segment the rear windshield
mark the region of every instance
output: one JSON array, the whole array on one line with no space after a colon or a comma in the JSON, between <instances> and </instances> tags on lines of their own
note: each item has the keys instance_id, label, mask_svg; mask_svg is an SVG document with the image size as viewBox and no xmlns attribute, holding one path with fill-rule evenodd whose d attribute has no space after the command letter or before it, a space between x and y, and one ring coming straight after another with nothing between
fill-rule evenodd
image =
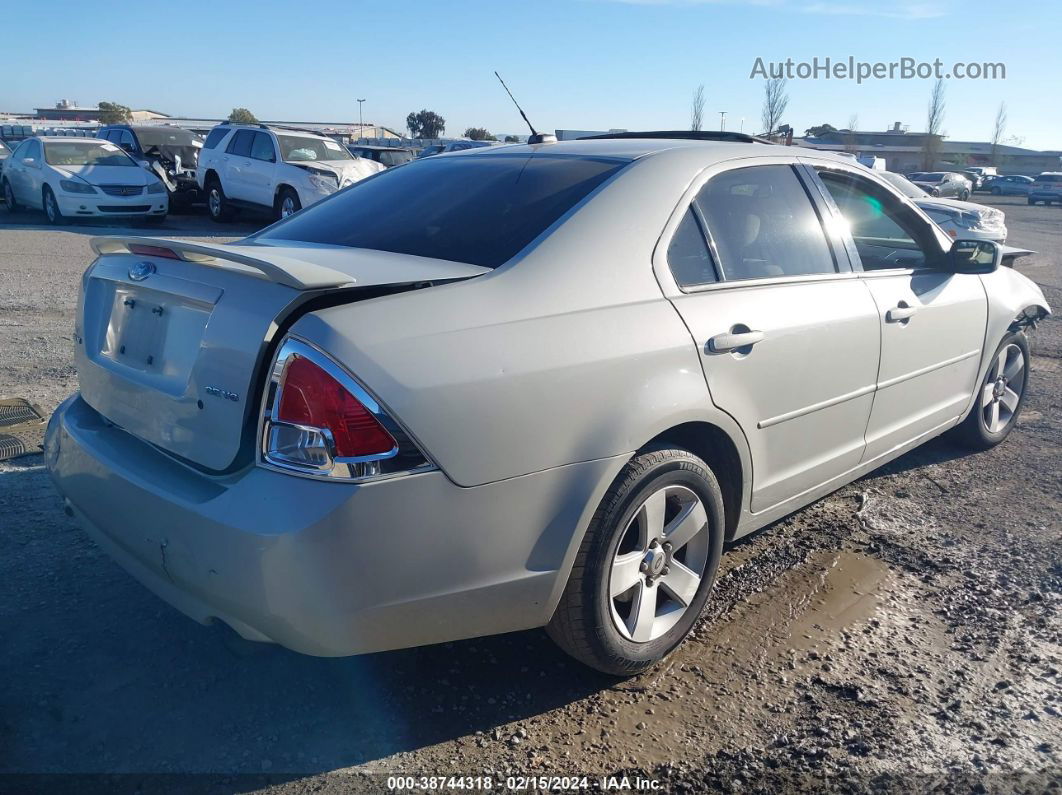
<instances>
[{"instance_id":1,"label":"rear windshield","mask_svg":"<svg viewBox=\"0 0 1062 795\"><path fill-rule=\"evenodd\" d=\"M1037 177L1036 177L1035 181L1040 182L1052 183L1057 182L1062 182L1062 175L1057 175L1043 174Z\"/></svg>"},{"instance_id":2,"label":"rear windshield","mask_svg":"<svg viewBox=\"0 0 1062 795\"><path fill-rule=\"evenodd\" d=\"M553 155L514 154L428 158L377 174L278 224L259 235L261 239L290 240L364 248L473 264L493 268L505 263L627 162L608 158L593 158Z\"/></svg>"}]
</instances>

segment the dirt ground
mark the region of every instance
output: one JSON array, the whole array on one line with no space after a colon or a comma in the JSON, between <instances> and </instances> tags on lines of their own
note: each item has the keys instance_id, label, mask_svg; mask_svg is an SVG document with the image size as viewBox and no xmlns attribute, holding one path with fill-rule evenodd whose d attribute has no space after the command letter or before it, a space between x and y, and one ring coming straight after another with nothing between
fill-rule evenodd
<instances>
[{"instance_id":1,"label":"dirt ground","mask_svg":"<svg viewBox=\"0 0 1062 795\"><path fill-rule=\"evenodd\" d=\"M1033 369L1024 414L1009 441L990 452L972 456L940 439L728 549L713 596L692 640L643 677L620 681L587 671L555 649L540 630L348 659L317 659L239 641L225 630L197 625L154 597L101 553L64 515L38 455L0 464L0 770L0 790L62 786L71 779L18 778L11 774L127 774L81 781L78 786L215 791L335 792L385 788L387 774L490 776L500 790L510 775L588 776L591 789L602 775L641 777L668 791L741 790L1042 792L1062 783L1062 320L1049 319L1032 335ZM44 229L35 215L11 218L0 213L0 396L24 396L50 411L76 387L69 342L79 277L89 258L88 240L99 228ZM1062 207L1028 207L1016 198L983 199L1006 210L1011 243L1040 251L1019 266L1062 312ZM194 237L244 234L254 226L218 227L195 217L175 217L158 233Z\"/></svg>"}]
</instances>

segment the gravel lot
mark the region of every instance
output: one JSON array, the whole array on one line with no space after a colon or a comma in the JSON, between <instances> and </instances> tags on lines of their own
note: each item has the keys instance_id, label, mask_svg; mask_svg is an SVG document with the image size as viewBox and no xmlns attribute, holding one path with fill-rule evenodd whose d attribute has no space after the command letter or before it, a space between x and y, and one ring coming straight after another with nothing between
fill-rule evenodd
<instances>
[{"instance_id":1,"label":"gravel lot","mask_svg":"<svg viewBox=\"0 0 1062 795\"><path fill-rule=\"evenodd\" d=\"M1049 318L1032 337L1033 369L1024 415L1007 444L973 456L939 439L731 548L697 635L670 659L641 677L622 682L592 673L563 657L539 631L349 659L316 659L240 641L221 628L201 627L162 603L109 560L66 519L38 455L0 465L0 774L131 774L94 780L101 787L218 791L345 791L383 785L371 773L481 774L643 775L678 793L720 788L775 792L786 789L1035 792L1062 785L1062 321ZM88 239L102 227L44 228L39 214L6 215L0 210L0 396L25 396L50 411L77 386L69 342L80 274L90 259ZM1027 207L1022 199L978 198L1006 210L1011 243L1039 251L1018 268L1040 283L1056 310L1062 309L1062 207ZM248 233L256 225L217 226L198 216L173 216L164 229L137 232L217 240ZM7 779L12 788L45 788L66 779Z\"/></svg>"}]
</instances>

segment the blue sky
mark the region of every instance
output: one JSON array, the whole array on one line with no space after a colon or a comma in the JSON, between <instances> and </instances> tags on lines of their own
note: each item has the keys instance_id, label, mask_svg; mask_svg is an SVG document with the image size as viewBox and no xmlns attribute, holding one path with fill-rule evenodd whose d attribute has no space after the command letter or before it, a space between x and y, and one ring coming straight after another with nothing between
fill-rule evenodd
<instances>
[{"instance_id":1,"label":"blue sky","mask_svg":"<svg viewBox=\"0 0 1062 795\"><path fill-rule=\"evenodd\" d=\"M88 106L105 99L179 115L222 116L239 104L268 119L338 121L357 120L357 97L365 97L365 120L402 129L407 112L429 107L444 116L450 136L474 125L499 133L525 131L491 71L498 69L539 129L687 128L693 89L704 83L706 128L718 128L718 111L727 110L727 128L759 131L763 81L748 79L755 59L809 61L814 57L888 62L901 59L1006 63L1006 80L949 80L944 131L953 139L988 140L1000 101L1008 103L1008 132L1033 148L1062 149L1062 48L1055 43L1062 18L1062 3L971 0L880 0L876 2L797 0L589 0L479 3L456 0L318 3L236 0L128 5L57 1L48 3L47 40L38 35L6 35L4 62L27 66L7 70L0 84L0 111L22 111L68 97ZM865 82L821 80L790 80L787 122L799 131L824 121L843 128L854 114L861 129L884 129L896 121L923 130L931 80L873 80ZM41 30L40 10L26 2L13 4L4 19L5 31Z\"/></svg>"}]
</instances>

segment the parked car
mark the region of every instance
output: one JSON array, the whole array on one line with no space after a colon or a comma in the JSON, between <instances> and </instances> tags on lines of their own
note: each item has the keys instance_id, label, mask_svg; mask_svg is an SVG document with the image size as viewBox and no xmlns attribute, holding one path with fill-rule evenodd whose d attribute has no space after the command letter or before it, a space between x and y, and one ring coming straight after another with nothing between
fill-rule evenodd
<instances>
[{"instance_id":1,"label":"parked car","mask_svg":"<svg viewBox=\"0 0 1062 795\"><path fill-rule=\"evenodd\" d=\"M934 197L901 175L891 172L881 172L881 176L902 193L909 198L945 231L952 238L993 240L1002 244L1006 239L1007 235L1004 211L981 204L964 201Z\"/></svg>"},{"instance_id":2,"label":"parked car","mask_svg":"<svg viewBox=\"0 0 1062 795\"><path fill-rule=\"evenodd\" d=\"M410 162L415 159L413 150L408 148L400 147L357 145L348 145L347 150L356 157L362 157L379 163L388 168Z\"/></svg>"},{"instance_id":3,"label":"parked car","mask_svg":"<svg viewBox=\"0 0 1062 795\"><path fill-rule=\"evenodd\" d=\"M955 172L919 172L908 177L913 183L935 197L953 197L965 201L972 194L972 185L968 179Z\"/></svg>"},{"instance_id":4,"label":"parked car","mask_svg":"<svg viewBox=\"0 0 1062 795\"><path fill-rule=\"evenodd\" d=\"M149 170L156 174L166 187L171 207L186 207L199 198L199 187L195 178L199 151L202 147L202 138L189 131L170 125L133 125L123 124L104 126L97 133L97 137L114 143L136 159L145 162Z\"/></svg>"},{"instance_id":5,"label":"parked car","mask_svg":"<svg viewBox=\"0 0 1062 795\"><path fill-rule=\"evenodd\" d=\"M12 150L3 140L0 140L0 177L2 177L4 163L11 154Z\"/></svg>"},{"instance_id":6,"label":"parked car","mask_svg":"<svg viewBox=\"0 0 1062 795\"><path fill-rule=\"evenodd\" d=\"M155 175L147 171L115 144L94 138L77 138L62 136L25 138L14 150L4 168L0 186L9 212L15 212L24 207L43 210L50 224L59 224L71 219L87 217L133 217L156 223L163 222L169 209L165 186Z\"/></svg>"},{"instance_id":7,"label":"parked car","mask_svg":"<svg viewBox=\"0 0 1062 795\"><path fill-rule=\"evenodd\" d=\"M981 188L994 195L1027 195L1033 182L1033 178L1021 175L991 176Z\"/></svg>"},{"instance_id":8,"label":"parked car","mask_svg":"<svg viewBox=\"0 0 1062 795\"><path fill-rule=\"evenodd\" d=\"M972 188L975 192L981 188L986 180L997 175L997 169L993 166L972 166L964 169L962 174L967 180L971 182Z\"/></svg>"},{"instance_id":9,"label":"parked car","mask_svg":"<svg viewBox=\"0 0 1062 795\"><path fill-rule=\"evenodd\" d=\"M367 179L234 245L119 236L93 239L96 258L84 276L73 351L80 389L52 414L44 458L68 511L113 557L156 593L199 621L221 620L243 635L319 656L363 653L542 626L575 659L621 676L645 670L678 645L694 625L709 595L724 543L754 532L946 431L976 450L1004 441L1020 414L1030 371L1025 328L1050 311L1038 285L999 263L1000 247L989 241L952 240L878 174L831 154L691 133L697 140L618 137L491 149L423 160Z\"/></svg>"},{"instance_id":10,"label":"parked car","mask_svg":"<svg viewBox=\"0 0 1062 795\"><path fill-rule=\"evenodd\" d=\"M308 131L262 125L244 125L224 123L215 127L208 135L199 156L197 171L197 183L206 196L209 215L215 221L229 220L242 208L269 208L277 218L284 218L366 177L384 170L384 165L362 158L355 158L341 145L331 138Z\"/></svg>"},{"instance_id":11,"label":"parked car","mask_svg":"<svg viewBox=\"0 0 1062 795\"><path fill-rule=\"evenodd\" d=\"M1028 205L1034 205L1040 202L1049 205L1053 202L1062 202L1062 172L1044 172L1037 176L1029 186L1028 199Z\"/></svg>"},{"instance_id":12,"label":"parked car","mask_svg":"<svg viewBox=\"0 0 1062 795\"><path fill-rule=\"evenodd\" d=\"M471 149L494 146L497 145L497 142L477 140L456 140L448 143L444 146L441 153L446 153L464 151Z\"/></svg>"}]
</instances>

